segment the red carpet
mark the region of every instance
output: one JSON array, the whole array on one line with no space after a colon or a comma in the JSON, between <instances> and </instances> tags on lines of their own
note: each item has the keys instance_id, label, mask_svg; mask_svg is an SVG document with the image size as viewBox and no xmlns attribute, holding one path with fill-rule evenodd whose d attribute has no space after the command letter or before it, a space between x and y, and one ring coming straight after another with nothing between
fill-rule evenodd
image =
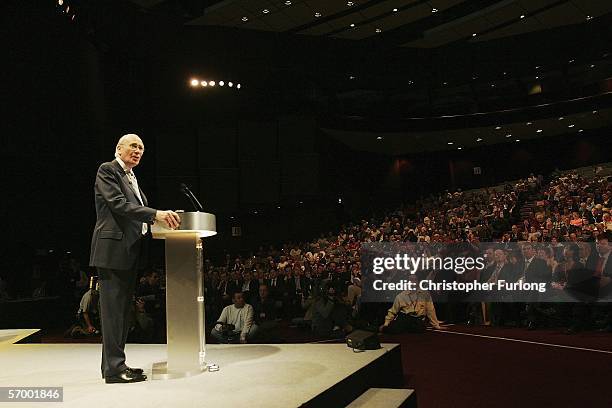
<instances>
[{"instance_id":1,"label":"red carpet","mask_svg":"<svg viewBox=\"0 0 612 408\"><path fill-rule=\"evenodd\" d=\"M474 408L479 407L606 407L612 404L612 354L601 353L525 343L433 332L417 335L384 336L383 340L389 342L400 342L402 346L403 364L407 385L417 389L419 408L456 407ZM529 332L523 329L468 328L455 326L450 330L468 333L472 332L490 336L503 335L499 337L611 350L612 334L585 333L576 337L544 332Z\"/></svg>"}]
</instances>

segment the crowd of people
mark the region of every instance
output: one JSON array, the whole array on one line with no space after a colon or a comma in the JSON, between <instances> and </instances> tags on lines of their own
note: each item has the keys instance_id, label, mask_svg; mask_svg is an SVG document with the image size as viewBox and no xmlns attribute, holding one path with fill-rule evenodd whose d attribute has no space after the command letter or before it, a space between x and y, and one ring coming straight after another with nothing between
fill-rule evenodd
<instances>
[{"instance_id":1,"label":"crowd of people","mask_svg":"<svg viewBox=\"0 0 612 408\"><path fill-rule=\"evenodd\" d=\"M278 327L305 328L320 338L341 338L356 328L396 332L401 329L420 331L427 325L441 329L440 321L458 323L526 326L532 328L554 325L566 326L570 332L592 328L612 329L611 312L608 306L582 302L578 306L532 302L508 304L451 302L438 303L435 293L420 293L416 303L403 292L392 305L361 303L362 281L360 250L362 244L381 242L466 243L488 242L529 244L527 251L494 251L487 266L472 277L481 281L501 279L521 279L534 258L543 264L540 273L551 287L560 290L576 288L568 271L587 264L600 273L599 281L604 283L612 277L612 262L607 262L612 230L612 182L595 169L592 175L582 176L574 172L552 175L549 180L533 175L512 184L469 192L449 191L421 199L383 215L360 220L307 242L261 247L247 255L227 256L217 266L207 259L204 264L207 326L212 336L221 342L271 342L283 340ZM31 290L34 297L56 292L69 297L77 314L74 324L66 334L73 336L94 335L100 331L95 283L73 257L64 256L60 262L61 288L47 288L48 281L34 268ZM163 288L163 269L148 270L141 278L137 287L130 333L131 341L162 341L165 334L165 296ZM6 281L0 282L0 299L12 298ZM418 318L401 322L405 315Z\"/></svg>"}]
</instances>

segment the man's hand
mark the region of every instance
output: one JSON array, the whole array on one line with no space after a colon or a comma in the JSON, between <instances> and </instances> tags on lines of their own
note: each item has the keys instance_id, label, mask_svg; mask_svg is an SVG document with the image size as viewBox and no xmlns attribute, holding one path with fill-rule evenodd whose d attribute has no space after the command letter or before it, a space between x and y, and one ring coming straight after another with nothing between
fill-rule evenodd
<instances>
[{"instance_id":1,"label":"man's hand","mask_svg":"<svg viewBox=\"0 0 612 408\"><path fill-rule=\"evenodd\" d=\"M86 330L88 332L86 333L92 334L96 332L96 330L94 326L88 326Z\"/></svg>"},{"instance_id":2,"label":"man's hand","mask_svg":"<svg viewBox=\"0 0 612 408\"><path fill-rule=\"evenodd\" d=\"M166 211L157 211L155 218L155 222L163 222L171 229L177 229L180 223L180 218L178 214L173 211L168 210Z\"/></svg>"}]
</instances>

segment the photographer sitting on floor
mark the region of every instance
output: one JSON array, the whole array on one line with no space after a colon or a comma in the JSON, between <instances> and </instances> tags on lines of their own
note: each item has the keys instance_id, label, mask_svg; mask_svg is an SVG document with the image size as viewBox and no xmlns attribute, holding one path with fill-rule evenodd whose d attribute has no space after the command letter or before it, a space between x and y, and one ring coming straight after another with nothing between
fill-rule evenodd
<instances>
[{"instance_id":1,"label":"photographer sitting on floor","mask_svg":"<svg viewBox=\"0 0 612 408\"><path fill-rule=\"evenodd\" d=\"M216 338L221 343L246 343L255 336L257 330L257 326L254 322L254 316L253 307L245 302L244 295L241 291L233 293L233 304L225 307L222 312L215 326L211 332L212 336Z\"/></svg>"}]
</instances>

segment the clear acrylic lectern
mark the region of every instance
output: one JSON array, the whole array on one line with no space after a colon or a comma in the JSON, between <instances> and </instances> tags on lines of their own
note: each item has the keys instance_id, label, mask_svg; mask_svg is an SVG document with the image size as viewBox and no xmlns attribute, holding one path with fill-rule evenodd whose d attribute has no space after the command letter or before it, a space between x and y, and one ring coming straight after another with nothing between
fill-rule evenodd
<instances>
[{"instance_id":1,"label":"clear acrylic lectern","mask_svg":"<svg viewBox=\"0 0 612 408\"><path fill-rule=\"evenodd\" d=\"M154 363L152 372L154 379L163 379L178 378L198 374L206 370L205 349L205 318L202 238L216 235L216 222L215 215L202 212L178 212L182 222L177 230L171 230L157 223L152 228L153 239L165 239L166 279L167 358L166 362Z\"/></svg>"}]
</instances>

